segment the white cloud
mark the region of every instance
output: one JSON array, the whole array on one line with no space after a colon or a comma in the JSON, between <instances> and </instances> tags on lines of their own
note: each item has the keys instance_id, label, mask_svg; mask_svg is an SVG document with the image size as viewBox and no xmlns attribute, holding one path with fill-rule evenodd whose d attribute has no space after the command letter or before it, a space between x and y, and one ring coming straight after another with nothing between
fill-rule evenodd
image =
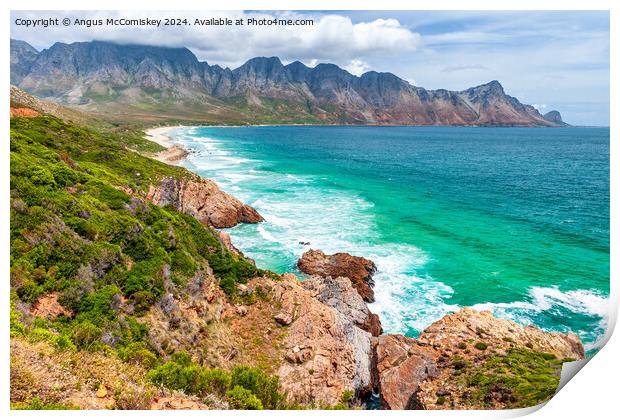
<instances>
[{"instance_id":1,"label":"white cloud","mask_svg":"<svg viewBox=\"0 0 620 420\"><path fill-rule=\"evenodd\" d=\"M357 59L355 59L350 61L350 62L346 65L342 67L350 73L359 76L371 69L370 68L370 66L365 62L361 60Z\"/></svg>"},{"instance_id":2,"label":"white cloud","mask_svg":"<svg viewBox=\"0 0 620 420\"><path fill-rule=\"evenodd\" d=\"M547 106L546 104L532 104L533 107L540 111L546 110Z\"/></svg>"},{"instance_id":3,"label":"white cloud","mask_svg":"<svg viewBox=\"0 0 620 420\"><path fill-rule=\"evenodd\" d=\"M230 67L237 67L250 58L257 56L279 56L284 62L298 60L305 62L331 62L345 66L362 57L385 57L414 51L420 42L420 35L403 26L395 19L382 19L353 23L349 17L337 14L321 15L302 14L298 12L278 12L268 13L260 12L224 11L168 12L138 11L60 12L12 12L11 36L28 42L39 48L46 47L56 41L67 42L98 40L177 47L186 46L202 60ZM98 19L104 19L109 17L140 18L187 17L192 24L194 19L223 18L238 19L251 17L272 19L276 17L295 19L314 19L314 26L186 26L158 28L148 27L108 27L104 26L82 27L75 26L35 29L16 26L14 22L17 17L34 19L51 15L59 17Z\"/></svg>"}]
</instances>

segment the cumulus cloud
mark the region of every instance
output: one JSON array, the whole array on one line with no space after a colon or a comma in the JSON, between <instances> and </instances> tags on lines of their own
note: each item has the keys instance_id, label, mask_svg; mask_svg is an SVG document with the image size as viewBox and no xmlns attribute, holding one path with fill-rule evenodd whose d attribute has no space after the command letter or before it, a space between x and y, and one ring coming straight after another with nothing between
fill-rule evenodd
<instances>
[{"instance_id":1,"label":"cumulus cloud","mask_svg":"<svg viewBox=\"0 0 620 420\"><path fill-rule=\"evenodd\" d=\"M355 59L351 61L347 64L342 67L350 73L359 76L371 69L370 68L370 66L365 62L361 60Z\"/></svg>"},{"instance_id":2,"label":"cumulus cloud","mask_svg":"<svg viewBox=\"0 0 620 420\"><path fill-rule=\"evenodd\" d=\"M295 12L263 12L223 11L211 12L205 11L183 12L123 11L106 11L94 12L81 11L77 12L12 12L12 38L22 39L40 48L48 47L54 41L70 42L96 40L180 47L189 47L200 59L230 67L237 67L250 58L257 56L278 56L285 62L299 60L307 63L328 61L357 70L368 65L362 63L370 57L385 57L414 51L420 43L420 35L401 25L397 19L377 19L354 23L349 17L337 14L317 15ZM236 19L261 18L313 19L315 24L304 26L175 26L162 28L142 27L71 26L42 29L23 28L14 24L16 18L42 18L50 15L61 18L103 19L108 18L188 18L191 24L195 19L224 18Z\"/></svg>"}]
</instances>

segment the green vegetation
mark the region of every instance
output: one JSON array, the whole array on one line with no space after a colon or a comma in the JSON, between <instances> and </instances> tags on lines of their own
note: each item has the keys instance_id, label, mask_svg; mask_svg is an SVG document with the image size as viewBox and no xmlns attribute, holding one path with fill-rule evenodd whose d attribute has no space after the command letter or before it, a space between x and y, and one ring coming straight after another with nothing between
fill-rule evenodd
<instances>
[{"instance_id":1,"label":"green vegetation","mask_svg":"<svg viewBox=\"0 0 620 420\"><path fill-rule=\"evenodd\" d=\"M564 361L558 359L552 354L538 352L525 348L515 348L509 350L505 356L495 355L485 360L480 366L465 366L458 370L458 382L466 389L462 398L467 402L485 406L491 406L495 403L501 403L511 408L518 408L534 406L543 402L550 398L555 392L559 383L559 373Z\"/></svg>"},{"instance_id":2,"label":"green vegetation","mask_svg":"<svg viewBox=\"0 0 620 420\"><path fill-rule=\"evenodd\" d=\"M165 176L178 178L191 175L186 171L148 158L134 151L158 151L161 147L145 140L139 132L117 128L113 131L80 126L49 116L32 118L11 118L11 157L11 337L23 337L31 343L46 342L59 351L79 352L84 350L117 355L123 362L149 370L154 381L173 389L181 389L193 394L212 393L223 397L238 385L255 395L264 407L272 408L281 402L276 379L242 370L230 373L216 369L206 369L179 359L163 364L155 349L148 347L148 327L140 318L163 296L165 290L180 292L197 274L212 271L227 294L235 295L237 285L262 272L244 258L233 255L221 245L217 232L170 206L160 208L144 199L151 185L158 185ZM23 317L23 303L34 304L53 293L66 311L51 320ZM240 404L255 406L240 393L235 391L234 398ZM23 407L49 408L40 401L28 400ZM130 395L122 405L130 408L140 397Z\"/></svg>"},{"instance_id":3,"label":"green vegetation","mask_svg":"<svg viewBox=\"0 0 620 420\"><path fill-rule=\"evenodd\" d=\"M279 382L277 377L267 375L259 369L246 366L237 366L229 373L220 369L209 369L192 362L189 356L185 353L174 353L169 362L155 368L148 373L148 378L154 383L170 389L178 390L190 394L205 397L210 394L226 398L231 407L241 409L259 409L266 408L271 409L284 408L284 397L279 391Z\"/></svg>"},{"instance_id":4,"label":"green vegetation","mask_svg":"<svg viewBox=\"0 0 620 420\"><path fill-rule=\"evenodd\" d=\"M76 410L80 408L76 407L57 403L46 403L37 397L35 397L28 403L17 403L11 404L11 409L18 410Z\"/></svg>"},{"instance_id":5,"label":"green vegetation","mask_svg":"<svg viewBox=\"0 0 620 420\"><path fill-rule=\"evenodd\" d=\"M231 408L237 409L260 410L264 408L260 400L250 391L238 385L234 387L234 388L227 392L226 396Z\"/></svg>"},{"instance_id":6,"label":"green vegetation","mask_svg":"<svg viewBox=\"0 0 620 420\"><path fill-rule=\"evenodd\" d=\"M481 351L487 350L488 346L486 343L482 342L476 342L474 346L477 349Z\"/></svg>"}]
</instances>

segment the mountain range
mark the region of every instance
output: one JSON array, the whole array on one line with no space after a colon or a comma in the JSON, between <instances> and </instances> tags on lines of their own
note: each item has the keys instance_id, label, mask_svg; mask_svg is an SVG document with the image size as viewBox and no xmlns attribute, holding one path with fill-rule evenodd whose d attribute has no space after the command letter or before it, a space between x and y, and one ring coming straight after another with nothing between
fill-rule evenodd
<instances>
[{"instance_id":1,"label":"mountain range","mask_svg":"<svg viewBox=\"0 0 620 420\"><path fill-rule=\"evenodd\" d=\"M58 42L40 52L24 41L11 40L11 83L37 96L76 107L129 119L173 119L228 124L279 123L368 124L507 126L537 126L552 127L566 125L556 110L542 116L537 109L507 94L497 80L461 91L429 90L413 85L391 73L369 71L358 77L333 64L320 64L311 68L298 61L285 65L276 57L253 57L235 70L201 61L188 49L138 45L126 45L97 41L67 44Z\"/></svg>"}]
</instances>

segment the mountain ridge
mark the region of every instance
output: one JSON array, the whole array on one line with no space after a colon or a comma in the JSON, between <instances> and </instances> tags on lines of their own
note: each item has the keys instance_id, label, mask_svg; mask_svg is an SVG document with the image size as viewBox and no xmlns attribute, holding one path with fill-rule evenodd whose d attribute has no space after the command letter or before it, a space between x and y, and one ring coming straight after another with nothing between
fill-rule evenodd
<instances>
[{"instance_id":1,"label":"mountain ridge","mask_svg":"<svg viewBox=\"0 0 620 420\"><path fill-rule=\"evenodd\" d=\"M101 41L79 42L68 44L58 42L36 54L22 41L11 40L11 82L28 92L66 104L109 113L141 110L154 115L175 113L196 120L204 119L227 123L295 123L409 125L541 126L546 127L563 126L564 122L555 118L546 118L534 108L507 94L497 80L461 91L429 90L413 85L391 73L370 71L357 77L334 64L324 63L309 67L298 61L284 65L278 57L253 57L234 70L199 60L189 49L138 45L124 45Z\"/></svg>"}]
</instances>

